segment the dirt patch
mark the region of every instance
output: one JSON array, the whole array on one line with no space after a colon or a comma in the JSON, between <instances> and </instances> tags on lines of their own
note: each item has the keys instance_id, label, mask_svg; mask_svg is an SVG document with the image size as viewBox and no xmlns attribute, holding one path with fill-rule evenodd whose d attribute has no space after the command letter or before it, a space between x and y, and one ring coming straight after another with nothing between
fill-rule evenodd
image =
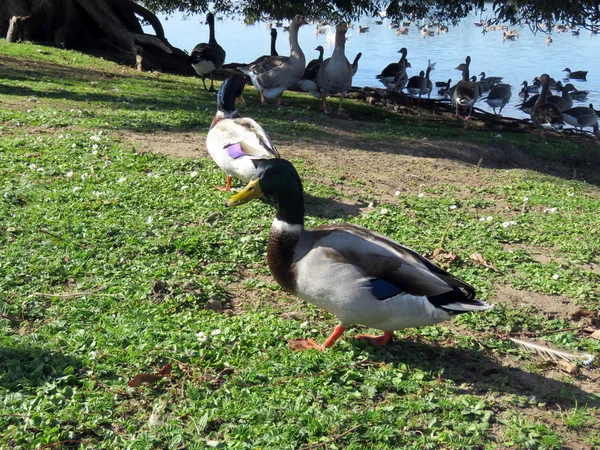
<instances>
[{"instance_id":1,"label":"dirt patch","mask_svg":"<svg viewBox=\"0 0 600 450\"><path fill-rule=\"evenodd\" d=\"M551 248L540 247L521 244L504 244L503 248L505 252L512 252L516 250L520 250L526 252L533 260L542 264L557 263L564 266L577 267L584 271L600 274L600 265L593 262L575 264L565 258L556 255L556 251Z\"/></svg>"},{"instance_id":2,"label":"dirt patch","mask_svg":"<svg viewBox=\"0 0 600 450\"><path fill-rule=\"evenodd\" d=\"M506 302L519 308L531 306L551 317L557 317L570 318L580 311L579 307L573 304L572 300L566 297L557 295L550 295L529 291L521 291L505 285L500 285L496 293L492 302Z\"/></svg>"}]
</instances>

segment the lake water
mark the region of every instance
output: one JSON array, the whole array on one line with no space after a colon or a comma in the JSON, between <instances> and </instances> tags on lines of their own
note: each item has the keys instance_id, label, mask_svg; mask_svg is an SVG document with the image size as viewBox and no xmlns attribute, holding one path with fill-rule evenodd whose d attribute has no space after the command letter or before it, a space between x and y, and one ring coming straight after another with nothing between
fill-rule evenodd
<instances>
[{"instance_id":1,"label":"lake water","mask_svg":"<svg viewBox=\"0 0 600 450\"><path fill-rule=\"evenodd\" d=\"M349 29L346 50L347 57L351 62L358 52L363 52L358 71L353 79L353 86L383 87L375 78L389 62L397 62L400 56L397 52L402 46L408 48L408 59L412 66L408 71L409 76L418 75L419 71L426 70L428 59L437 64L430 77L434 81L446 81L450 78L454 83L460 79L461 73L454 68L471 55L471 75L476 75L483 71L488 76L500 76L513 87L512 98L503 111L504 115L514 117L529 117L515 107L522 101L519 96L520 84L526 79L530 84L534 77L546 73L558 80L565 77L564 68L568 67L572 70L589 70L587 81L571 81L577 89L590 91L586 101L574 102L574 106L586 106L593 102L595 109L600 109L600 35L591 35L589 31L582 29L579 36L575 36L570 32L552 33L553 42L547 46L545 33L534 34L526 27L509 27L519 31L519 39L503 41L501 31L492 31L482 34L482 28L473 25L481 16L471 15L461 21L458 26L449 28L447 33L424 37L419 32L418 26L413 22L407 35L397 35L395 30L389 28L390 20L384 19L381 25L375 24L376 18L365 18L354 24L354 29ZM262 22L246 26L240 18L217 17L215 28L217 42L227 51L226 63L237 62L246 63L270 52L270 35L266 23ZM190 51L198 43L208 41L208 26L204 24L205 16L185 16L180 14L171 16L160 15L167 38L172 45ZM319 44L325 48L325 58L331 55L333 47L324 34L316 34L314 24L300 28L299 41L308 61L319 56L314 50ZM277 51L282 55L289 55L288 34L278 27ZM369 32L358 33L358 24L369 27ZM479 101L476 106L492 112L485 102ZM439 97L435 87L431 98ZM152 33L152 28L146 27L146 32Z\"/></svg>"}]
</instances>

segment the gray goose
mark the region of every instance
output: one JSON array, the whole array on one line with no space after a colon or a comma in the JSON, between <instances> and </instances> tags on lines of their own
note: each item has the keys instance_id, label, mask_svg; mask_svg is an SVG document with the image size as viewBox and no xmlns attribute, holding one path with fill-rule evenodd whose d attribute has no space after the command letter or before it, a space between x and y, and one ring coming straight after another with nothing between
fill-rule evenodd
<instances>
[{"instance_id":1,"label":"gray goose","mask_svg":"<svg viewBox=\"0 0 600 450\"><path fill-rule=\"evenodd\" d=\"M342 103L344 97L351 86L353 73L353 68L345 55L345 51L346 33L349 26L345 23L340 23L336 26L335 47L331 57L323 61L316 78L316 83L321 95L323 111L328 113L327 95L340 94L340 101L337 113L342 114Z\"/></svg>"},{"instance_id":2,"label":"gray goose","mask_svg":"<svg viewBox=\"0 0 600 450\"><path fill-rule=\"evenodd\" d=\"M406 86L408 93L413 96L418 96L419 100L423 94L427 94L431 92L432 83L429 79L430 73L433 67L429 66L426 72L421 71L419 75L409 78L408 82Z\"/></svg>"},{"instance_id":3,"label":"gray goose","mask_svg":"<svg viewBox=\"0 0 600 450\"><path fill-rule=\"evenodd\" d=\"M210 75L211 83L210 92L214 92L214 75L217 70L221 68L225 60L226 54L225 50L218 44L215 38L214 25L214 15L209 12L206 18L206 22L209 26L209 42L196 45L189 56L189 62L201 78L206 91L205 79L207 75Z\"/></svg>"},{"instance_id":4,"label":"gray goose","mask_svg":"<svg viewBox=\"0 0 600 450\"><path fill-rule=\"evenodd\" d=\"M562 131L564 126L563 117L560 110L556 104L547 101L549 91L550 79L549 75L543 74L538 78L542 85L542 90L535 104L532 108L530 114L534 126L541 131L548 130Z\"/></svg>"},{"instance_id":5,"label":"gray goose","mask_svg":"<svg viewBox=\"0 0 600 450\"><path fill-rule=\"evenodd\" d=\"M582 129L585 127L592 127L594 134L600 137L598 122L598 118L595 110L594 110L591 105L588 107L574 107L562 112L562 117L566 123L576 128Z\"/></svg>"},{"instance_id":6,"label":"gray goose","mask_svg":"<svg viewBox=\"0 0 600 450\"><path fill-rule=\"evenodd\" d=\"M323 57L324 49L321 45L314 49L320 53L318 59L314 59L310 61L306 67L304 74L298 84L301 89L307 92L316 98L321 98L321 94L317 86L316 81L317 73L318 73L323 62Z\"/></svg>"},{"instance_id":7,"label":"gray goose","mask_svg":"<svg viewBox=\"0 0 600 450\"><path fill-rule=\"evenodd\" d=\"M249 77L252 83L259 92L262 104L266 104L266 98L273 98L277 97L277 106L281 105L281 100L283 92L301 79L304 73L305 67L305 57L298 43L298 32L300 27L308 22L301 16L297 14L291 22L289 33L290 51L290 57L280 56L270 56L259 63L237 68Z\"/></svg>"},{"instance_id":8,"label":"gray goose","mask_svg":"<svg viewBox=\"0 0 600 450\"><path fill-rule=\"evenodd\" d=\"M462 80L457 83L453 89L451 98L456 107L454 116L459 117L459 107L469 108L469 114L465 118L467 121L471 116L474 103L476 102L479 95L479 89L476 83L469 80L469 68L471 60L470 56L466 56L466 63L461 63L456 69L462 71Z\"/></svg>"},{"instance_id":9,"label":"gray goose","mask_svg":"<svg viewBox=\"0 0 600 450\"><path fill-rule=\"evenodd\" d=\"M499 113L501 114L503 107L507 104L510 99L512 94L510 85L506 84L499 84L494 86L490 89L489 93L485 101L489 106L493 108L494 114L496 114L496 108L499 108Z\"/></svg>"}]
</instances>

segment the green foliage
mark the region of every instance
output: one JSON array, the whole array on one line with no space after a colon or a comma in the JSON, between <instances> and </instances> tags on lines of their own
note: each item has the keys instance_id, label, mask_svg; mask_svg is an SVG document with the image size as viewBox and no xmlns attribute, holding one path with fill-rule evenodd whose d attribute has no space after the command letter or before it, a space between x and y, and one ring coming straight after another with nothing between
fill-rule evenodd
<instances>
[{"instance_id":1,"label":"green foliage","mask_svg":"<svg viewBox=\"0 0 600 450\"><path fill-rule=\"evenodd\" d=\"M11 70L3 73L0 118L0 398L0 448L21 449L77 446L82 449L147 448L299 448L318 445L350 449L497 448L500 444L517 448L561 448L577 433L577 442L598 444L598 400L574 380L541 373L533 358L509 346L502 336L508 332L553 332L544 338L556 346L598 354L598 341L580 337L568 316L551 317L531 306L499 304L486 314L462 316L451 323L398 332L398 341L383 349L352 340L353 329L328 352L291 352L286 340L306 336L321 341L335 324L335 318L286 294L272 281L264 262L268 228L273 216L272 204L258 201L233 210L223 207L226 196L212 187L225 177L209 158L179 159L138 151L127 133L189 133L206 130L214 110L214 97L198 88L196 80L165 75L137 74L82 54L24 44L12 46L0 41L0 50ZM404 193L350 217L338 217L383 233L427 254L437 247L446 232L444 247L460 256L450 270L475 285L483 299L492 299L498 286L558 295L598 312L598 273L590 268L598 259L600 194L594 184L562 179L528 170L467 169L486 171L495 182L481 189L453 183L422 186L424 196ZM328 123L308 109L315 101L292 94L282 110L255 108L250 112L266 126L277 144L329 137ZM334 185L318 177L309 160L293 159L306 183L310 226L331 221L326 214L337 199L350 202L343 192L358 188L365 197L376 199L365 180L336 177ZM366 126L354 136L375 146L400 133L408 144L431 134L433 129L414 120L348 101L348 107ZM440 123L432 133L485 146L489 134ZM168 363L172 374L136 388L127 385L136 374L155 374ZM563 143L549 158L560 159L582 147ZM498 271L473 263L468 256L480 252ZM530 146L529 137L505 135L512 145ZM224 314L204 308L208 302L224 304ZM529 413L535 420L505 412L516 408ZM537 248L550 255L545 262L535 258ZM248 89L248 103L257 101L256 93ZM23 61L38 68L34 77ZM528 211L523 211L523 197L529 197ZM556 206L560 213L542 212Z\"/></svg>"}]
</instances>

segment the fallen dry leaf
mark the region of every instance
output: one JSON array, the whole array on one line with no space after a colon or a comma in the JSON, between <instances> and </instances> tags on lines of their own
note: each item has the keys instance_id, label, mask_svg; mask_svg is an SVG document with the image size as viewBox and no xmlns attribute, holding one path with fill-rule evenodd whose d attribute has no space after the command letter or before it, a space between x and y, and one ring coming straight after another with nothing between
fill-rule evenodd
<instances>
[{"instance_id":1,"label":"fallen dry leaf","mask_svg":"<svg viewBox=\"0 0 600 450\"><path fill-rule=\"evenodd\" d=\"M558 367L562 372L563 372L570 375L576 375L579 371L579 369L576 364L569 362L561 360L560 360L556 363Z\"/></svg>"},{"instance_id":2,"label":"fallen dry leaf","mask_svg":"<svg viewBox=\"0 0 600 450\"><path fill-rule=\"evenodd\" d=\"M158 375L161 376L165 377L166 376L171 376L172 366L171 364L167 364L161 368L158 372Z\"/></svg>"},{"instance_id":3,"label":"fallen dry leaf","mask_svg":"<svg viewBox=\"0 0 600 450\"><path fill-rule=\"evenodd\" d=\"M600 330L595 330L590 336L590 337L595 339L600 340Z\"/></svg>"},{"instance_id":4,"label":"fallen dry leaf","mask_svg":"<svg viewBox=\"0 0 600 450\"><path fill-rule=\"evenodd\" d=\"M141 385L143 383L153 383L163 378L163 376L151 374L137 374L128 382L128 386L131 387L137 387Z\"/></svg>"},{"instance_id":5,"label":"fallen dry leaf","mask_svg":"<svg viewBox=\"0 0 600 450\"><path fill-rule=\"evenodd\" d=\"M484 259L483 255L479 253L474 253L470 255L470 258L478 264L495 272L498 272L497 268L492 264L488 262Z\"/></svg>"}]
</instances>

